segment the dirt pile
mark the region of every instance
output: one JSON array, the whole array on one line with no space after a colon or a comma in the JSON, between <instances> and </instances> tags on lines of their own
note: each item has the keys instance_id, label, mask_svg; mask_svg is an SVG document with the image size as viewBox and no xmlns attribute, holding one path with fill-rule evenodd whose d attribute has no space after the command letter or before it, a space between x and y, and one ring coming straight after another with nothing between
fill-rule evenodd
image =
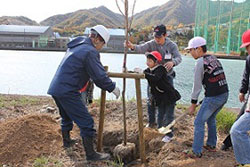
<instances>
[{"instance_id":1,"label":"dirt pile","mask_svg":"<svg viewBox=\"0 0 250 167\"><path fill-rule=\"evenodd\" d=\"M22 164L29 161L41 156L42 155L48 155L52 154L61 150L61 139L59 131L59 124L54 120L53 120L51 116L44 114L38 115L29 115L21 117L17 119L6 120L6 121L0 124L0 164Z\"/></svg>"},{"instance_id":2,"label":"dirt pile","mask_svg":"<svg viewBox=\"0 0 250 167\"><path fill-rule=\"evenodd\" d=\"M218 143L216 152L210 152L204 149L203 150L203 154L202 158L194 159L189 158L185 157L183 151L192 148L193 138L193 133L194 129L193 124L195 117L187 115L184 119L175 125L174 130L174 135L173 139L169 143L159 144L160 140L158 138L152 139L149 143L153 142L154 140L158 141L156 145L151 146L150 149L149 156L147 156L149 162L148 166L153 167L157 166L158 167L189 167L187 166L194 167L227 167L234 166L235 162L234 155L232 151L228 151L226 152L219 149L221 145L222 140L226 137L224 134L218 134ZM207 138L207 133L205 133L205 141Z\"/></svg>"},{"instance_id":3,"label":"dirt pile","mask_svg":"<svg viewBox=\"0 0 250 167\"><path fill-rule=\"evenodd\" d=\"M32 166L33 160L41 156L48 157L58 161L64 166L71 167L111 167L118 166L113 160L106 162L96 162L88 163L85 159L85 155L84 150L81 144L81 139L79 129L75 125L71 134L73 138L77 139L77 143L70 150L63 150L60 134L60 124L54 120L60 117L58 112L52 113L42 114L47 107L51 107L56 108L56 106L51 98L16 96L0 96L0 105L4 106L0 110L0 165L21 166ZM174 126L174 138L168 143L162 142L162 135L154 130L144 129L147 165L147 167L233 167L236 163L232 149L226 152L218 150L219 149L226 134L218 133L218 139L217 152L209 152L204 149L202 158L198 159L194 159L186 158L182 152L192 147L194 126L193 125L195 116L187 115ZM112 154L115 147L123 142L123 118L121 101L107 101L106 105L103 138L103 148L105 152ZM142 167L139 160L139 146L137 108L135 101L130 101L126 103L127 109L127 138L129 143L135 143L137 152L136 155L138 159L126 165L128 167ZM89 106L89 111L95 121L98 130L99 112L99 103L95 103ZM147 125L147 108L146 101L143 101L143 117L144 125ZM175 114L177 118L186 108L184 106L177 106ZM51 160L51 165L47 164L45 166L56 166ZM206 135L205 140L208 139Z\"/></svg>"}]
</instances>

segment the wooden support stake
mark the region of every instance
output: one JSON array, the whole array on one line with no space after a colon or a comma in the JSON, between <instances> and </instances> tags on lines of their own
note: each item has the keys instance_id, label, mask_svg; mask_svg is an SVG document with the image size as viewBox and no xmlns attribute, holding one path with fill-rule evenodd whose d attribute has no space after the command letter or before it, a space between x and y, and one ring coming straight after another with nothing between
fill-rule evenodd
<instances>
[{"instance_id":1,"label":"wooden support stake","mask_svg":"<svg viewBox=\"0 0 250 167\"><path fill-rule=\"evenodd\" d=\"M139 142L140 148L139 146L140 151L140 155L141 161L142 163L146 163L145 150L145 144L143 132L143 114L142 105L141 92L140 79L135 79L136 93L137 104L138 114L139 131Z\"/></svg>"},{"instance_id":2,"label":"wooden support stake","mask_svg":"<svg viewBox=\"0 0 250 167\"><path fill-rule=\"evenodd\" d=\"M98 132L97 136L98 134L97 139L98 139L97 144L97 151L100 152L102 151L103 138L103 134L104 120L105 115L104 114L105 110L106 96L106 92L105 90L101 90L101 94L100 109L99 124ZM108 66L106 66L104 67L107 72L108 70Z\"/></svg>"}]
</instances>

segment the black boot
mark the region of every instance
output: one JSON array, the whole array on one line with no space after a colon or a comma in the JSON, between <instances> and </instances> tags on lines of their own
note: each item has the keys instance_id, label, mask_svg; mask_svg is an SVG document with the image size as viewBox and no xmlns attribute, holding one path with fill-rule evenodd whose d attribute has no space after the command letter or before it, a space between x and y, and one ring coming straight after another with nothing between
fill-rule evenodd
<instances>
[{"instance_id":1,"label":"black boot","mask_svg":"<svg viewBox=\"0 0 250 167\"><path fill-rule=\"evenodd\" d=\"M89 161L93 161L106 160L110 159L110 155L106 153L101 153L97 152L94 150L93 141L93 137L84 137L83 140L83 145L85 149L86 155L86 159Z\"/></svg>"},{"instance_id":2,"label":"black boot","mask_svg":"<svg viewBox=\"0 0 250 167\"><path fill-rule=\"evenodd\" d=\"M77 140L72 140L70 137L70 131L62 131L63 145L63 147L68 148L74 145L76 141Z\"/></svg>"}]
</instances>

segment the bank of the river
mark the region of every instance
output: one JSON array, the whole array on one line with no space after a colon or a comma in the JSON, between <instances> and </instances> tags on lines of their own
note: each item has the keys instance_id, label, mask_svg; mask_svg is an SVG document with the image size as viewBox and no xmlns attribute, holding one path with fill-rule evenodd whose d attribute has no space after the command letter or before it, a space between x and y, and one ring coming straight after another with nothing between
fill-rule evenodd
<instances>
[{"instance_id":1,"label":"bank of the river","mask_svg":"<svg viewBox=\"0 0 250 167\"><path fill-rule=\"evenodd\" d=\"M240 60L246 60L246 57L248 56L240 56L239 54L231 55L224 54L220 53L207 52L207 54L213 55L217 57L219 59L225 59ZM191 55L184 51L181 51L181 54L187 56L191 56Z\"/></svg>"},{"instance_id":2,"label":"bank of the river","mask_svg":"<svg viewBox=\"0 0 250 167\"><path fill-rule=\"evenodd\" d=\"M25 51L44 51L61 52L66 52L66 49L68 48L16 48L4 47L0 47L0 50L4 50ZM241 56L238 54L230 54L230 55L223 53L218 53L208 52L208 53L216 56L217 58L222 59L230 59L241 60L245 60L246 58L246 56ZM111 50L103 49L102 48L101 53L124 53L124 51L122 50ZM185 52L187 51L181 50L180 50L180 53L183 55L190 55ZM139 54L133 51L129 50L128 50L128 54Z\"/></svg>"},{"instance_id":3,"label":"bank of the river","mask_svg":"<svg viewBox=\"0 0 250 167\"><path fill-rule=\"evenodd\" d=\"M78 128L74 127L72 135L77 140L77 144L70 150L65 150L60 146L62 145L60 131L60 118L56 106L51 97L39 96L5 95L0 94L0 160L0 166L34 166L45 167L49 166L68 167L78 167L82 166L101 167L107 167L120 166L115 164L113 160L105 162L88 163L85 159L85 154L82 147ZM234 158L233 151L224 152L219 150L215 153L211 153L206 151L203 152L203 158L195 160L183 157L182 151L191 147L193 139L193 126L194 116L187 115L180 123L176 124L174 131L175 135L173 139L170 143L165 143L161 141L161 136L155 133L149 131L145 131L146 158L148 163L146 167L185 167L189 166L196 167L233 167L236 163ZM103 143L105 151L111 153L114 147L122 142L123 138L122 111L121 101L107 101L105 115L104 138ZM138 146L138 127L136 105L135 100L127 101L127 127L128 141L134 143ZM97 100L88 108L95 121L98 126L99 110L99 105ZM177 105L176 110L176 117L188 106L181 105ZM220 147L225 135L224 133L218 133L218 148ZM147 123L146 108L145 100L143 100L144 125ZM141 166L137 159L126 166L131 167L137 167ZM137 151L137 158L139 158L139 154Z\"/></svg>"}]
</instances>

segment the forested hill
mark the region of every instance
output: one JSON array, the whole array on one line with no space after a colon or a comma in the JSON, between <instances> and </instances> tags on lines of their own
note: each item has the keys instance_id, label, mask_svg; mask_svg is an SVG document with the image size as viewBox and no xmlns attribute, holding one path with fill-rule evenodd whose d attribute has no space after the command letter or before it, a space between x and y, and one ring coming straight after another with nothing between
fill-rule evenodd
<instances>
[{"instance_id":1,"label":"forested hill","mask_svg":"<svg viewBox=\"0 0 250 167\"><path fill-rule=\"evenodd\" d=\"M84 31L85 27L89 27L93 26L97 24L101 24L107 27L112 28L116 28L123 27L124 23L124 19L122 15L118 13L115 13L104 6L101 6L96 8L79 10L71 13L61 14L55 15L48 18L39 23L39 24L34 21L22 16L13 17L7 16L0 17L0 24L19 25L36 25L51 26L55 29L59 31L70 31L71 33ZM132 27L137 28L142 28L146 26L152 26L158 24L173 25L177 25L181 23L186 24L190 24L195 22L196 0L169 0L163 5L150 8L139 13L135 14L133 22ZM250 5L250 0L246 0L243 4L241 3L234 3L234 13L233 18L235 19L240 18L241 11L243 11L242 16L243 14L244 21L246 21L249 15L248 9ZM231 8L231 1L221 1L221 24L228 22L230 14ZM216 15L218 11L219 1L210 1L210 24L215 24L216 20ZM203 9L199 14L204 14L205 10Z\"/></svg>"},{"instance_id":2,"label":"forested hill","mask_svg":"<svg viewBox=\"0 0 250 167\"><path fill-rule=\"evenodd\" d=\"M79 10L75 12L62 15L56 15L48 18L40 23L42 25L47 25L55 27L60 28L70 27L74 29L78 29L93 26L97 24L102 24L106 26L106 27L110 27L115 28L122 27L123 23L124 23L123 18L121 15L113 12L107 8L103 6L99 6L101 7L89 9Z\"/></svg>"},{"instance_id":3,"label":"forested hill","mask_svg":"<svg viewBox=\"0 0 250 167\"><path fill-rule=\"evenodd\" d=\"M22 16L3 16L1 17L0 18L0 24L3 25L3 24L6 25L40 25L37 22L30 19L26 17Z\"/></svg>"}]
</instances>

